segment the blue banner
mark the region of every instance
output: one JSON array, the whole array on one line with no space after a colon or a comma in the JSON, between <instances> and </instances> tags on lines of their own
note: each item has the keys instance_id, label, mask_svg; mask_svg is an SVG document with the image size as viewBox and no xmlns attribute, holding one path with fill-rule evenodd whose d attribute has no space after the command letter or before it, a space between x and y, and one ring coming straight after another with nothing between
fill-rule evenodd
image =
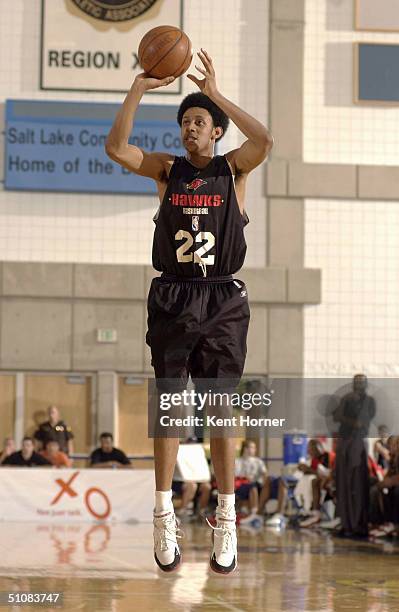
<instances>
[{"instance_id":1,"label":"blue banner","mask_svg":"<svg viewBox=\"0 0 399 612\"><path fill-rule=\"evenodd\" d=\"M104 148L106 138L120 105L87 103L16 100L6 100L6 113L5 188L11 190L150 194L157 194L155 181L131 173L108 158ZM147 152L162 151L175 155L185 154L176 118L178 107L166 105L143 105L137 111L133 133L129 141Z\"/></svg>"}]
</instances>

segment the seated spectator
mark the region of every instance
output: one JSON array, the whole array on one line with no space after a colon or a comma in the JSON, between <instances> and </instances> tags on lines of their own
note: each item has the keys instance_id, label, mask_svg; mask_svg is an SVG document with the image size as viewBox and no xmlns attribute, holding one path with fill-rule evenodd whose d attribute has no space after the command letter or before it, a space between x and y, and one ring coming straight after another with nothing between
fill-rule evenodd
<instances>
[{"instance_id":1,"label":"seated spectator","mask_svg":"<svg viewBox=\"0 0 399 612\"><path fill-rule=\"evenodd\" d=\"M131 468L133 467L130 461L126 455L122 450L118 449L113 446L113 437L111 433L105 432L100 435L100 447L96 449L91 453L90 460L90 467L101 468Z\"/></svg>"},{"instance_id":2,"label":"seated spectator","mask_svg":"<svg viewBox=\"0 0 399 612\"><path fill-rule=\"evenodd\" d=\"M311 439L308 445L308 454L311 460L309 465L301 463L297 467L304 475L313 476L309 480L311 491L311 512L309 517L299 523L299 527L311 527L318 524L321 520L321 514L320 509L322 500L332 499L333 471L335 464L335 453L326 451L322 443L316 439ZM309 484L303 479L303 486L306 488ZM295 492L298 493L298 485Z\"/></svg>"},{"instance_id":3,"label":"seated spectator","mask_svg":"<svg viewBox=\"0 0 399 612\"><path fill-rule=\"evenodd\" d=\"M390 458L388 470L383 479L376 483L372 490L377 488L379 495L381 524L378 528L371 531L370 535L376 537L383 537L394 534L399 535L399 436L390 436L388 440L388 449L390 454Z\"/></svg>"},{"instance_id":4,"label":"seated spectator","mask_svg":"<svg viewBox=\"0 0 399 612\"><path fill-rule=\"evenodd\" d=\"M23 438L21 451L18 451L11 454L3 461L2 466L34 467L38 466L42 467L44 466L51 467L51 463L34 450L34 446L32 438L27 436Z\"/></svg>"},{"instance_id":5,"label":"seated spectator","mask_svg":"<svg viewBox=\"0 0 399 612\"><path fill-rule=\"evenodd\" d=\"M335 463L335 453L326 451L322 443L316 439L310 439L308 445L308 462L298 464L296 473L291 477L283 477L279 479L278 488L278 504L277 511L267 523L269 525L279 524L284 520L283 511L286 502L288 487L294 486L294 494L298 504L309 517L298 524L302 527L311 527L318 524L321 520L320 506L322 501L332 498L333 475L333 471Z\"/></svg>"},{"instance_id":6,"label":"seated spectator","mask_svg":"<svg viewBox=\"0 0 399 612\"><path fill-rule=\"evenodd\" d=\"M16 448L14 439L10 437L6 437L4 440L4 444L3 449L0 453L0 465L1 465L3 461L13 453L16 451Z\"/></svg>"},{"instance_id":7,"label":"seated spectator","mask_svg":"<svg viewBox=\"0 0 399 612\"><path fill-rule=\"evenodd\" d=\"M73 440L74 436L69 426L61 419L59 410L55 405L51 405L48 409L49 420L41 424L35 433L34 438L36 442L36 450L39 451L45 448L47 441L54 438L58 440L60 450L68 455L73 454Z\"/></svg>"},{"instance_id":8,"label":"seated spectator","mask_svg":"<svg viewBox=\"0 0 399 612\"><path fill-rule=\"evenodd\" d=\"M368 458L369 480L369 527L372 529L376 529L380 524L384 523L384 514L382 493L378 485L383 479L387 470L382 468L370 455ZM370 536L374 536L371 532Z\"/></svg>"},{"instance_id":9,"label":"seated spectator","mask_svg":"<svg viewBox=\"0 0 399 612\"><path fill-rule=\"evenodd\" d=\"M389 457L388 440L389 436L388 429L385 425L380 425L378 428L378 432L379 438L375 441L374 446L374 454L377 464L384 469L388 468L390 456Z\"/></svg>"},{"instance_id":10,"label":"seated spectator","mask_svg":"<svg viewBox=\"0 0 399 612\"><path fill-rule=\"evenodd\" d=\"M241 525L250 524L256 515L261 512L264 505L266 496L270 488L270 483L267 474L267 469L262 459L256 456L256 445L254 441L248 440L244 440L241 446L240 457L236 459L235 466L235 494L238 499L248 501L249 509L249 516L239 522Z\"/></svg>"},{"instance_id":11,"label":"seated spectator","mask_svg":"<svg viewBox=\"0 0 399 612\"><path fill-rule=\"evenodd\" d=\"M45 449L39 453L46 459L54 466L58 468L64 467L68 468L72 467L72 461L64 452L60 451L58 439L49 439L46 444Z\"/></svg>"}]
</instances>

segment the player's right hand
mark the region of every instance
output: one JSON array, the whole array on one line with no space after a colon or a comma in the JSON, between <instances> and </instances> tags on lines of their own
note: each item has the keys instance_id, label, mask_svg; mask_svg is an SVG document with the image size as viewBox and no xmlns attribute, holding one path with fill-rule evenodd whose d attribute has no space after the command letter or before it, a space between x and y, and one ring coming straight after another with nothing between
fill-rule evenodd
<instances>
[{"instance_id":1,"label":"player's right hand","mask_svg":"<svg viewBox=\"0 0 399 612\"><path fill-rule=\"evenodd\" d=\"M154 78L148 75L148 74L144 72L137 75L133 85L136 85L145 91L158 88L164 86L171 84L175 79L175 77L171 76L161 79Z\"/></svg>"}]
</instances>

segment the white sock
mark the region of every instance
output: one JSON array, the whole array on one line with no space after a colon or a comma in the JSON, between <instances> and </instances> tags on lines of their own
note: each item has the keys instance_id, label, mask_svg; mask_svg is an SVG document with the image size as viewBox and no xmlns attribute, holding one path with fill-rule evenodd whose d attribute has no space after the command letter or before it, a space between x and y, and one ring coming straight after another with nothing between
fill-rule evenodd
<instances>
[{"instance_id":1,"label":"white sock","mask_svg":"<svg viewBox=\"0 0 399 612\"><path fill-rule=\"evenodd\" d=\"M165 511L173 510L172 495L172 489L167 491L155 491L155 512L157 513Z\"/></svg>"},{"instance_id":2,"label":"white sock","mask_svg":"<svg viewBox=\"0 0 399 612\"><path fill-rule=\"evenodd\" d=\"M225 513L233 518L235 517L235 494L222 494L218 493L218 508L221 512Z\"/></svg>"}]
</instances>

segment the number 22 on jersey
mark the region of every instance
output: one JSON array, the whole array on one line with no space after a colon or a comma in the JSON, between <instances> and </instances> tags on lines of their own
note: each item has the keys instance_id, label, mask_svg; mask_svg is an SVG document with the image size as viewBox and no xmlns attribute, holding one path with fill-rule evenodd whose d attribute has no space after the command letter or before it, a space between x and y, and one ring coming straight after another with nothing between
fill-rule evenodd
<instances>
[{"instance_id":1,"label":"number 22 on jersey","mask_svg":"<svg viewBox=\"0 0 399 612\"><path fill-rule=\"evenodd\" d=\"M202 262L208 265L214 265L215 255L206 255L212 248L215 244L215 238L212 232L206 231L198 232L195 236L195 243L201 243L206 240L206 243L199 247L193 252L189 252L194 242L194 238L191 233L185 230L178 230L175 235L175 240L181 240L185 241L176 249L177 262L182 263L193 262Z\"/></svg>"}]
</instances>

